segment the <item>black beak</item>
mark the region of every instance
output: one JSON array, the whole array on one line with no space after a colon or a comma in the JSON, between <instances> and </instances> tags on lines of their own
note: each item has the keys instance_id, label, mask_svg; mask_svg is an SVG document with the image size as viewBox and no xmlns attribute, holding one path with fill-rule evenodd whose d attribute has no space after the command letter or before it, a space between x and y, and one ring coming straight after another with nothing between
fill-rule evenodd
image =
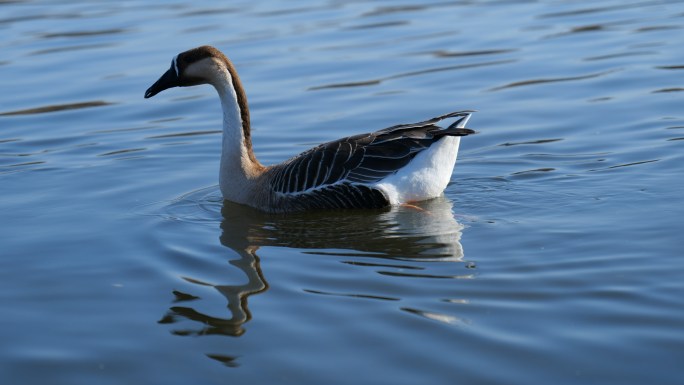
<instances>
[{"instance_id":1,"label":"black beak","mask_svg":"<svg viewBox=\"0 0 684 385\"><path fill-rule=\"evenodd\" d=\"M149 98L155 95L164 90L175 87L179 86L179 79L177 74L173 66L168 70L150 87L149 87L145 93L145 98Z\"/></svg>"}]
</instances>

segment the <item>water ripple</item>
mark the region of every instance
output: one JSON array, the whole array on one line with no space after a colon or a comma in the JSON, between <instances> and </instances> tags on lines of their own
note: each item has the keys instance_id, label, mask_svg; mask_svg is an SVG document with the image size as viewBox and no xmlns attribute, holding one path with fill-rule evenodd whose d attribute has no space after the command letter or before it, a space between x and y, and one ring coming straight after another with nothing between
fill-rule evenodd
<instances>
[{"instance_id":1,"label":"water ripple","mask_svg":"<svg viewBox=\"0 0 684 385\"><path fill-rule=\"evenodd\" d=\"M652 93L667 93L680 92L684 91L684 88L682 87L670 87L668 88L664 88L652 91Z\"/></svg>"},{"instance_id":2,"label":"water ripple","mask_svg":"<svg viewBox=\"0 0 684 385\"><path fill-rule=\"evenodd\" d=\"M649 160L639 161L627 163L610 166L603 168L598 169L594 169L588 170L592 172L596 171L600 171L614 169L628 167L639 165L652 163L660 161L660 159L653 159Z\"/></svg>"},{"instance_id":3,"label":"water ripple","mask_svg":"<svg viewBox=\"0 0 684 385\"><path fill-rule=\"evenodd\" d=\"M561 141L564 139L562 138L554 138L552 139L541 139L528 141L520 142L508 142L500 144L498 145L501 146L507 147L514 146L523 145L540 144L544 144L556 142Z\"/></svg>"},{"instance_id":4,"label":"water ripple","mask_svg":"<svg viewBox=\"0 0 684 385\"><path fill-rule=\"evenodd\" d=\"M355 30L372 29L392 27L403 26L410 23L407 21L391 21L387 22L383 22L364 24L348 27L345 29L351 30Z\"/></svg>"},{"instance_id":5,"label":"water ripple","mask_svg":"<svg viewBox=\"0 0 684 385\"><path fill-rule=\"evenodd\" d=\"M52 105L37 107L26 109L19 110L0 113L0 116L9 116L20 115L39 114L48 113L62 111L88 108L106 106L115 104L115 103L98 100L96 101L91 101L85 102L64 104Z\"/></svg>"},{"instance_id":6,"label":"water ripple","mask_svg":"<svg viewBox=\"0 0 684 385\"><path fill-rule=\"evenodd\" d=\"M65 32L45 33L41 34L40 37L49 39L54 38L61 38L84 37L97 36L104 35L117 34L127 32L129 30L116 28L114 29L91 30L73 31Z\"/></svg>"},{"instance_id":7,"label":"water ripple","mask_svg":"<svg viewBox=\"0 0 684 385\"><path fill-rule=\"evenodd\" d=\"M659 53L655 51L635 51L633 52L624 52L594 56L584 58L583 60L588 61L596 61L603 60L620 58L634 56L655 55Z\"/></svg>"},{"instance_id":8,"label":"water ripple","mask_svg":"<svg viewBox=\"0 0 684 385\"><path fill-rule=\"evenodd\" d=\"M485 50L461 51L453 51L439 50L431 52L432 55L436 57L442 58L463 57L470 56L493 55L503 54L507 53L511 53L517 51L516 49L489 49Z\"/></svg>"},{"instance_id":9,"label":"water ripple","mask_svg":"<svg viewBox=\"0 0 684 385\"><path fill-rule=\"evenodd\" d=\"M422 274L401 272L383 271L379 271L378 273L383 275L396 277L413 278L443 279L471 279L475 278L475 274L451 275L427 274Z\"/></svg>"},{"instance_id":10,"label":"water ripple","mask_svg":"<svg viewBox=\"0 0 684 385\"><path fill-rule=\"evenodd\" d=\"M213 135L222 133L222 130L204 130L200 131L182 132L178 133L164 134L152 136L147 137L147 139L171 138L180 137L196 136L207 135Z\"/></svg>"},{"instance_id":11,"label":"water ripple","mask_svg":"<svg viewBox=\"0 0 684 385\"><path fill-rule=\"evenodd\" d=\"M601 77L615 72L619 70L610 70L601 72L584 75L552 78L537 79L533 79L521 81L514 82L501 86L495 87L490 89L490 91L497 91L512 88L526 86L561 82L578 81L596 78Z\"/></svg>"},{"instance_id":12,"label":"water ripple","mask_svg":"<svg viewBox=\"0 0 684 385\"><path fill-rule=\"evenodd\" d=\"M148 149L146 148L133 148L129 149L125 149L113 151L97 155L100 156L108 156L124 154L135 152L144 151Z\"/></svg>"},{"instance_id":13,"label":"water ripple","mask_svg":"<svg viewBox=\"0 0 684 385\"><path fill-rule=\"evenodd\" d=\"M62 53L72 51L77 51L95 49L103 48L112 47L116 45L115 43L94 43L92 44L85 44L66 46L57 47L38 50L29 53L29 55L42 55L49 54Z\"/></svg>"},{"instance_id":14,"label":"water ripple","mask_svg":"<svg viewBox=\"0 0 684 385\"><path fill-rule=\"evenodd\" d=\"M680 2L682 1L663 1L657 0L655 1L648 1L632 3L599 7L583 8L567 11L547 13L536 16L539 18L555 18L560 17L575 16L598 13L625 10L633 8L639 8L653 6L661 6L664 4L671 4Z\"/></svg>"},{"instance_id":15,"label":"water ripple","mask_svg":"<svg viewBox=\"0 0 684 385\"><path fill-rule=\"evenodd\" d=\"M346 82L342 83L336 83L312 87L308 88L308 91L313 91L325 89L353 87L377 85L385 81L408 77L419 76L438 72L467 69L481 67L507 64L517 61L512 59L510 60L502 60L476 63L464 64L442 67L430 68L421 70L406 72L389 76L382 78L363 81Z\"/></svg>"},{"instance_id":16,"label":"water ripple","mask_svg":"<svg viewBox=\"0 0 684 385\"><path fill-rule=\"evenodd\" d=\"M421 11L426 9L429 5L405 5L401 6L381 6L371 11L366 12L361 15L362 17L381 16L398 13L410 12Z\"/></svg>"},{"instance_id":17,"label":"water ripple","mask_svg":"<svg viewBox=\"0 0 684 385\"><path fill-rule=\"evenodd\" d=\"M414 314L433 321L437 321L443 323L451 325L458 325L462 326L469 325L471 322L465 319L450 315L429 311L415 309L415 308L404 307L400 309L409 313Z\"/></svg>"},{"instance_id":18,"label":"water ripple","mask_svg":"<svg viewBox=\"0 0 684 385\"><path fill-rule=\"evenodd\" d=\"M400 298L381 296L369 294L358 294L336 293L326 292L317 290L307 289L303 290L308 293L315 294L330 296L347 297L351 298L370 299L386 301L400 301Z\"/></svg>"}]
</instances>

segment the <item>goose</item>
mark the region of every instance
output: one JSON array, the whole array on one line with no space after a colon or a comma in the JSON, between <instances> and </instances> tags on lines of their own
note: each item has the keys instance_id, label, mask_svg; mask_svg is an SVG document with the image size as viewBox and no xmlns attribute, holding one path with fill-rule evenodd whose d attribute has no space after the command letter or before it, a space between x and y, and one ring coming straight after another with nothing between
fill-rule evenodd
<instances>
[{"instance_id":1,"label":"goose","mask_svg":"<svg viewBox=\"0 0 684 385\"><path fill-rule=\"evenodd\" d=\"M223 113L222 150L220 161L219 187L224 199L271 213L280 213L319 209L374 209L426 200L440 196L450 181L456 161L461 137L476 132L464 127L474 111L468 110L449 113L417 123L396 125L374 132L350 136L319 145L276 165L264 166L256 158L252 148L250 118L246 94L234 65L220 50L211 46L201 46L178 54L172 60L170 68L144 93L146 100L169 88L210 84L218 91ZM437 125L441 120L455 118L454 122L446 128Z\"/></svg>"}]
</instances>

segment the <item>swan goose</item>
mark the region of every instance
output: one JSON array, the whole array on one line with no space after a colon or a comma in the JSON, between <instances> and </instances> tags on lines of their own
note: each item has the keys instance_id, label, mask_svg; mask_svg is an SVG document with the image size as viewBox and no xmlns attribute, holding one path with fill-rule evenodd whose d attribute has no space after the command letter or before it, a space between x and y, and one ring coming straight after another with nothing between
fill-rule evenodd
<instances>
[{"instance_id":1,"label":"swan goose","mask_svg":"<svg viewBox=\"0 0 684 385\"><path fill-rule=\"evenodd\" d=\"M223 132L219 184L224 199L269 212L287 212L317 209L360 208L378 208L430 199L441 195L450 180L456 160L461 136L472 135L474 131L464 127L473 111L453 112L418 123L397 125L374 132L346 137L319 145L277 165L264 166L256 158L252 148L249 110L246 95L234 65L222 52L212 46L202 46L181 53L174 57L170 68L145 92L145 98L149 98L168 88L210 84L217 90L223 110ZM436 124L446 118L456 118L455 122L445 129Z\"/></svg>"}]
</instances>

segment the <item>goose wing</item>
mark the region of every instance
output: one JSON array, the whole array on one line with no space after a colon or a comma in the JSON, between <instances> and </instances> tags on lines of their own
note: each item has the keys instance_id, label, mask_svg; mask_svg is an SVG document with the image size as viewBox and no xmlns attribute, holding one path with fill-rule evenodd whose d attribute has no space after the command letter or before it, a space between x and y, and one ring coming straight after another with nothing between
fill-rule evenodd
<instances>
[{"instance_id":1,"label":"goose wing","mask_svg":"<svg viewBox=\"0 0 684 385\"><path fill-rule=\"evenodd\" d=\"M366 185L379 181L407 165L417 154L445 136L464 136L475 132L463 127L473 111L460 111L447 114L418 123L398 125L371 133L352 136L319 145L277 166L272 169L271 187L273 191L282 196L293 197L304 194L311 195L324 194L357 196L366 194L375 201L381 198L358 189L367 189ZM435 125L441 120L454 117L458 119L446 129ZM334 205L338 207L350 207L349 205Z\"/></svg>"}]
</instances>

